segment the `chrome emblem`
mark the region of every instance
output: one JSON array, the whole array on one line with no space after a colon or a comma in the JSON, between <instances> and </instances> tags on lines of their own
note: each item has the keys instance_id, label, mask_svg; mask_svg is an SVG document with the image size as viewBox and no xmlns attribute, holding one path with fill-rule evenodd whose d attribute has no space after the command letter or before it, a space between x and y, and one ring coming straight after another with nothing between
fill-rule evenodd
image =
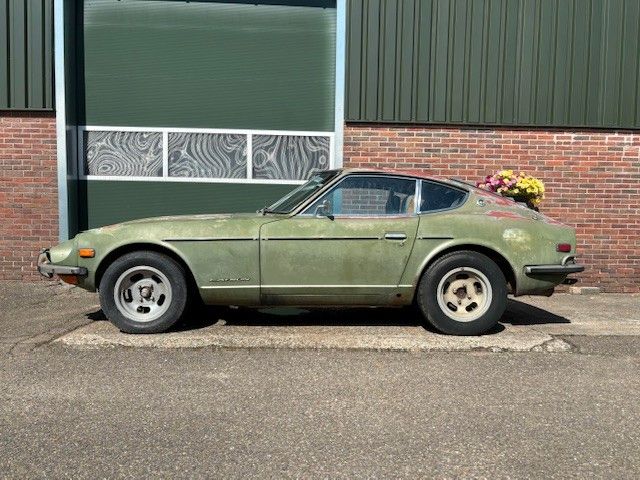
<instances>
[{"instance_id":1,"label":"chrome emblem","mask_svg":"<svg viewBox=\"0 0 640 480\"><path fill-rule=\"evenodd\" d=\"M210 279L210 283L216 283L235 282L249 282L251 278L247 277L240 277L238 278L226 278Z\"/></svg>"}]
</instances>

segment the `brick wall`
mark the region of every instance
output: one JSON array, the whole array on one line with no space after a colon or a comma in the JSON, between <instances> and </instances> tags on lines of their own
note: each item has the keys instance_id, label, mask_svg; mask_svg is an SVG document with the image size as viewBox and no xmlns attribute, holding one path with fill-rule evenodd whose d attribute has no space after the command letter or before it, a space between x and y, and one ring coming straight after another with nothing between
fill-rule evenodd
<instances>
[{"instance_id":1,"label":"brick wall","mask_svg":"<svg viewBox=\"0 0 640 480\"><path fill-rule=\"evenodd\" d=\"M547 188L547 197L541 207L543 212L577 228L580 259L589 269L581 275L581 285L597 285L610 292L640 292L640 132L441 128L419 127L394 127L370 125L347 125L345 131L344 166L390 167L404 169L420 169L430 175L478 180L500 168L523 170L543 179ZM53 113L0 112L0 279L35 279L34 256L38 249L57 242L57 182L55 117Z\"/></svg>"},{"instance_id":2,"label":"brick wall","mask_svg":"<svg viewBox=\"0 0 640 480\"><path fill-rule=\"evenodd\" d=\"M640 132L616 131L583 131L418 127L348 124L345 129L344 146L344 166L349 167L386 167L421 170L430 175L478 181L499 169L507 168L525 172L541 178L545 183L547 194L540 211L577 228L579 258L587 267L578 285L596 285L609 292L640 292Z\"/></svg>"},{"instance_id":3,"label":"brick wall","mask_svg":"<svg viewBox=\"0 0 640 480\"><path fill-rule=\"evenodd\" d=\"M54 113L14 112L0 111L0 280L30 280L41 278L34 272L35 256L40 248L57 243L58 231L56 144L55 117Z\"/></svg>"}]
</instances>

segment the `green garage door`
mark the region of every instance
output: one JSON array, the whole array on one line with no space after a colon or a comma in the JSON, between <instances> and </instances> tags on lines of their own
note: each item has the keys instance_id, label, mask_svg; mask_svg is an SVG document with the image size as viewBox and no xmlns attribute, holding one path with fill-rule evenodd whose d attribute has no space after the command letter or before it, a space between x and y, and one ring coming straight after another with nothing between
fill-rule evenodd
<instances>
[{"instance_id":1,"label":"green garage door","mask_svg":"<svg viewBox=\"0 0 640 480\"><path fill-rule=\"evenodd\" d=\"M169 214L255 210L294 187L315 171L331 168L333 161L335 50L335 2L317 1L244 2L128 0L85 0L78 40L81 45L79 71L79 197L81 227L91 227L139 217Z\"/></svg>"}]
</instances>

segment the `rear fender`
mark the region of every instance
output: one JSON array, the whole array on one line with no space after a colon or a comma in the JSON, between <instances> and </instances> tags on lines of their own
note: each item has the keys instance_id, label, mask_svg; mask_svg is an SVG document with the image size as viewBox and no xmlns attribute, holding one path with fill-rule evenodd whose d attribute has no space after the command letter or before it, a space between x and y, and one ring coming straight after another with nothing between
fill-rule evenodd
<instances>
[{"instance_id":1,"label":"rear fender","mask_svg":"<svg viewBox=\"0 0 640 480\"><path fill-rule=\"evenodd\" d=\"M518 271L516 266L509 258L506 253L492 244L474 239L452 239L448 240L443 240L427 254L422 254L420 259L414 263L415 267L410 271L406 272L413 277L407 277L405 281L410 282L416 289L421 277L431 264L440 257L450 252L468 250L484 254L493 259L501 268L505 274L505 277L510 284L514 293L517 293L518 278L516 272Z\"/></svg>"}]
</instances>

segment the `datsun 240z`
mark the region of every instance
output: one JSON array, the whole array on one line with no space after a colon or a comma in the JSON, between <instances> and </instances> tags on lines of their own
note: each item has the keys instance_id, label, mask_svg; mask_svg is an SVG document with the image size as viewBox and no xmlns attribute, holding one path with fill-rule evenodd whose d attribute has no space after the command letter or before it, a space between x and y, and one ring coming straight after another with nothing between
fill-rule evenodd
<instances>
[{"instance_id":1,"label":"datsun 240z","mask_svg":"<svg viewBox=\"0 0 640 480\"><path fill-rule=\"evenodd\" d=\"M408 173L367 170L333 170L319 173L272 205L255 213L178 216L137 220L85 231L68 241L41 252L37 269L48 278L56 274L63 280L90 291L98 291L103 312L121 331L131 333L153 333L166 331L180 319L192 298L210 305L262 306L279 305L312 306L417 306L427 322L443 333L458 335L478 335L494 327L506 309L507 295L550 295L558 284L574 282L567 275L585 270L575 260L575 230L508 199L455 180L433 179Z\"/></svg>"}]
</instances>

